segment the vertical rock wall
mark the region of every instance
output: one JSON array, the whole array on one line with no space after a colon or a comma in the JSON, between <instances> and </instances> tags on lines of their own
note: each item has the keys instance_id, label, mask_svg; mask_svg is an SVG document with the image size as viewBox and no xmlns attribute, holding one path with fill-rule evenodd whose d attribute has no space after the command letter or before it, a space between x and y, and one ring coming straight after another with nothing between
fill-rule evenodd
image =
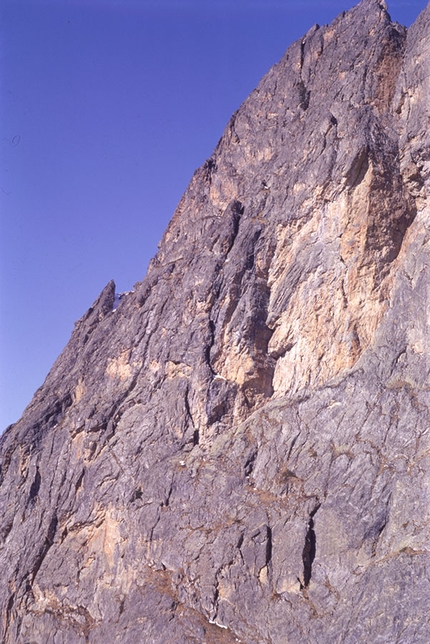
<instances>
[{"instance_id":1,"label":"vertical rock wall","mask_svg":"<svg viewBox=\"0 0 430 644\"><path fill-rule=\"evenodd\" d=\"M429 214L430 9L426 9L409 31L391 21L383 2L365 0L326 27L315 26L289 49L232 118L211 158L196 172L164 236L145 279L114 308L115 286L112 281L76 326L71 339L20 421L1 437L0 531L2 642L35 644L100 642L285 644L288 640L322 643L390 642L428 644L429 540Z\"/></svg>"}]
</instances>

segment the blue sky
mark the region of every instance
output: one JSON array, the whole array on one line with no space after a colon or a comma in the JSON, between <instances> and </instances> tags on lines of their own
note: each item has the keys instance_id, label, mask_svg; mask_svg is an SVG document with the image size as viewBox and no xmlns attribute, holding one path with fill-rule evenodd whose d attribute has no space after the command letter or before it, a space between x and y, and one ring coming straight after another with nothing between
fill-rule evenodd
<instances>
[{"instance_id":1,"label":"blue sky","mask_svg":"<svg viewBox=\"0 0 430 644\"><path fill-rule=\"evenodd\" d=\"M275 0L2 0L0 7L0 128L0 431L18 419L69 338L75 321L85 312L108 281L113 278L119 291L129 290L144 277L149 259L155 254L158 242L195 169L209 157L230 117L273 63L277 62L291 42L302 36L314 23L324 24L356 3L345 0L287 2ZM426 0L392 1L388 7L393 19L409 26L426 4Z\"/></svg>"}]
</instances>

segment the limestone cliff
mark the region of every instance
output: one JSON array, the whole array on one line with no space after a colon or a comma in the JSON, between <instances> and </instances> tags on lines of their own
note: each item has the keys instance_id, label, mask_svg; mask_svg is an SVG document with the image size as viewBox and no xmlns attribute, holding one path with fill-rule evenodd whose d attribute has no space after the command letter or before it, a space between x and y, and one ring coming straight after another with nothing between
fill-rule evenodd
<instances>
[{"instance_id":1,"label":"limestone cliff","mask_svg":"<svg viewBox=\"0 0 430 644\"><path fill-rule=\"evenodd\" d=\"M115 305L115 284L111 282L76 326L70 341L19 422L1 437L0 532L2 639L6 644L201 643L285 644L289 642L428 644L430 585L429 285L430 281L430 6L408 31L391 20L384 2L365 0L328 26L315 26L285 54L233 116L212 156L197 170L166 231L145 279Z\"/></svg>"}]
</instances>

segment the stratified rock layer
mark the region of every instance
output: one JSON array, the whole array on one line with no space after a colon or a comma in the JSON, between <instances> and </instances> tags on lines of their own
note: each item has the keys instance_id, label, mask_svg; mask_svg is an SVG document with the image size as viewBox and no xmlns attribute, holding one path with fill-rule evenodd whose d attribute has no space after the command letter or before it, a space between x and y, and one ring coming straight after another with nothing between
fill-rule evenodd
<instances>
[{"instance_id":1,"label":"stratified rock layer","mask_svg":"<svg viewBox=\"0 0 430 644\"><path fill-rule=\"evenodd\" d=\"M69 343L21 419L1 438L1 567L2 639L6 644L165 643L253 644L390 642L428 644L430 587L429 276L430 102L430 7L424 11L409 31L391 21L382 2L365 0L326 27L313 27L302 40L293 44L232 118L212 157L196 172L166 232L145 279L114 308L115 287L112 281L77 325Z\"/></svg>"}]
</instances>

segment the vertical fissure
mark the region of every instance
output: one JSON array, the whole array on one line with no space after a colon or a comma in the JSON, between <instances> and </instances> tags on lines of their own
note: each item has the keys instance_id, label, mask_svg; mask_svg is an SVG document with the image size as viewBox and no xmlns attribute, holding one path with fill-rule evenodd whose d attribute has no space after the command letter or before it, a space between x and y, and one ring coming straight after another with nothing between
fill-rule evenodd
<instances>
[{"instance_id":1,"label":"vertical fissure","mask_svg":"<svg viewBox=\"0 0 430 644\"><path fill-rule=\"evenodd\" d=\"M267 531L266 552L266 565L267 567L270 563L272 558L272 531L270 527L271 526L267 526Z\"/></svg>"},{"instance_id":2,"label":"vertical fissure","mask_svg":"<svg viewBox=\"0 0 430 644\"><path fill-rule=\"evenodd\" d=\"M308 588L312 577L312 567L316 554L316 536L314 526L314 517L320 506L318 504L315 509L310 513L307 531L305 538L305 542L302 555L303 567L303 582L301 582L301 590Z\"/></svg>"}]
</instances>

